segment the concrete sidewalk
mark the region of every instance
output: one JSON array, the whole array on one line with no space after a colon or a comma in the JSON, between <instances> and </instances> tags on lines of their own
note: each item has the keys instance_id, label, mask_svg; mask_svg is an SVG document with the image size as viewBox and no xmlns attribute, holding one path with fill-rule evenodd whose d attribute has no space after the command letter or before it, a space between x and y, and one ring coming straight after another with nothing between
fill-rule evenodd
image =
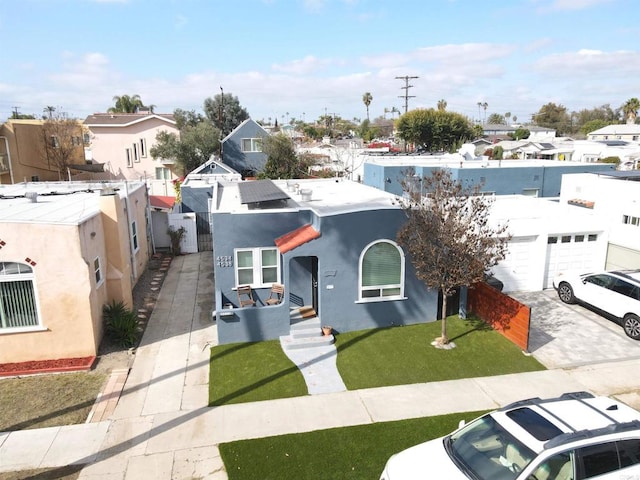
<instances>
[{"instance_id":1,"label":"concrete sidewalk","mask_svg":"<svg viewBox=\"0 0 640 480\"><path fill-rule=\"evenodd\" d=\"M207 407L209 346L217 343L216 330L211 320L213 281L213 261L211 252L174 258L118 404L109 420L97 423L4 433L0 433L0 471L14 471L29 468L54 467L76 464L87 464L80 474L81 479L103 480L153 478L158 480L198 478L220 480L227 478L217 447L222 442L290 433L483 409L491 409L527 397L550 397L569 391L587 390L597 394L612 395L636 407L640 408L640 378L636 374L640 360L633 360L519 374L331 393L211 408Z\"/></svg>"}]
</instances>

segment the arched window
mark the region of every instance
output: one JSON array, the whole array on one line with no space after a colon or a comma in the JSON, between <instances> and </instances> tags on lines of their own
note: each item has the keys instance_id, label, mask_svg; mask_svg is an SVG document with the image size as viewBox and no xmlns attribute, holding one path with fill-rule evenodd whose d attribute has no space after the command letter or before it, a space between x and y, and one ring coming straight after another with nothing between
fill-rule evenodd
<instances>
[{"instance_id":1,"label":"arched window","mask_svg":"<svg viewBox=\"0 0 640 480\"><path fill-rule=\"evenodd\" d=\"M26 264L14 262L0 262L0 332L6 329L21 329L40 326L33 283L34 276L32 268Z\"/></svg>"},{"instance_id":2,"label":"arched window","mask_svg":"<svg viewBox=\"0 0 640 480\"><path fill-rule=\"evenodd\" d=\"M404 298L404 280L405 260L403 251L395 242L388 240L382 240L369 244L360 255L359 277L360 281L359 300L364 301L391 300Z\"/></svg>"}]
</instances>

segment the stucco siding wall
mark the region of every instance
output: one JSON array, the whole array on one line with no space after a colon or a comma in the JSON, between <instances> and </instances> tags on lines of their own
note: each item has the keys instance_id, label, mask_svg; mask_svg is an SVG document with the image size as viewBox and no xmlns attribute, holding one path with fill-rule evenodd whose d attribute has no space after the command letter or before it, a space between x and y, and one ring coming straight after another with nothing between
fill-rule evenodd
<instances>
[{"instance_id":1,"label":"stucco siding wall","mask_svg":"<svg viewBox=\"0 0 640 480\"><path fill-rule=\"evenodd\" d=\"M219 340L223 343L272 339L289 331L288 304L291 293L301 298L306 305L311 303L310 257L318 257L318 277L319 315L323 324L330 324L338 331L349 331L395 325L406 325L435 320L437 315L437 292L428 290L422 282L417 279L409 258L405 253L405 300L378 302L359 302L359 260L363 249L373 242L384 239L394 241L397 231L405 220L403 211L392 209L345 214L315 219L314 223L321 232L321 236L282 255L281 270L286 293L285 303L275 308L261 306L269 293L269 288L253 290L258 306L237 310L232 318L218 323ZM227 256L233 259L234 248L273 246L275 238L310 222L309 212L281 212L283 213L229 214L213 214L214 243L214 264L217 309L219 313L225 303L237 304L233 261L225 267L218 264Z\"/></svg>"},{"instance_id":2,"label":"stucco siding wall","mask_svg":"<svg viewBox=\"0 0 640 480\"><path fill-rule=\"evenodd\" d=\"M151 156L150 150L156 143L156 135L161 131L178 134L178 129L174 126L158 119L153 118L127 127L107 127L89 126L92 134L91 143L91 149L94 162L105 163L105 170L111 173L113 179L122 179L137 180L147 178L155 178L155 167L168 167L172 165L163 165L160 161L154 160ZM126 148L130 149L133 156L133 143L137 144L140 156L140 140L145 139L146 147L146 157L139 156L139 161L134 161L132 156L132 167L127 166ZM172 172L172 178L177 178L176 174Z\"/></svg>"},{"instance_id":3,"label":"stucco siding wall","mask_svg":"<svg viewBox=\"0 0 640 480\"><path fill-rule=\"evenodd\" d=\"M27 257L37 263L33 268L35 276L34 285L43 331L0 334L0 362L14 362L79 357L95 355L98 341L94 323L95 310L92 306L92 289L88 266L83 256L78 226L57 226L37 224L3 224L2 239L6 244L0 251L0 261L24 262Z\"/></svg>"},{"instance_id":4,"label":"stucco siding wall","mask_svg":"<svg viewBox=\"0 0 640 480\"><path fill-rule=\"evenodd\" d=\"M369 302L359 302L359 262L361 253L370 243L380 240L396 241L396 233L405 220L403 212L396 210L377 210L322 218L321 228L322 236L293 250L289 256L300 256L313 255L318 257L319 314L323 324L330 324L338 331L350 331L396 325L406 325L435 320L437 315L437 292L427 290L426 286L416 277L408 255L405 251L405 300Z\"/></svg>"}]
</instances>

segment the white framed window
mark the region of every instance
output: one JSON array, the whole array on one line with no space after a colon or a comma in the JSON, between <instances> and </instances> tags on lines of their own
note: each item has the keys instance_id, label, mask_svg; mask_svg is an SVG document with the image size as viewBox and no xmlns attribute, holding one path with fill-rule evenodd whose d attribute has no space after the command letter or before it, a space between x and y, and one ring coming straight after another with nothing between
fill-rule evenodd
<instances>
[{"instance_id":1,"label":"white framed window","mask_svg":"<svg viewBox=\"0 0 640 480\"><path fill-rule=\"evenodd\" d=\"M142 158L146 158L147 156L146 139L144 138L140 138L140 155Z\"/></svg>"},{"instance_id":2,"label":"white framed window","mask_svg":"<svg viewBox=\"0 0 640 480\"><path fill-rule=\"evenodd\" d=\"M135 252L139 251L138 236L137 227L137 223L135 220L131 222L131 240L134 251Z\"/></svg>"},{"instance_id":3,"label":"white framed window","mask_svg":"<svg viewBox=\"0 0 640 480\"><path fill-rule=\"evenodd\" d=\"M262 138L242 138L241 141L241 152L262 152Z\"/></svg>"},{"instance_id":4,"label":"white framed window","mask_svg":"<svg viewBox=\"0 0 640 480\"><path fill-rule=\"evenodd\" d=\"M140 158L139 154L138 145L139 144L135 143L132 145L133 149L133 158L134 162L140 162Z\"/></svg>"},{"instance_id":5,"label":"white framed window","mask_svg":"<svg viewBox=\"0 0 640 480\"><path fill-rule=\"evenodd\" d=\"M131 168L132 166L133 168L132 157L132 153L130 148L126 148L126 157L127 167Z\"/></svg>"},{"instance_id":6,"label":"white framed window","mask_svg":"<svg viewBox=\"0 0 640 480\"><path fill-rule=\"evenodd\" d=\"M42 329L34 282L35 277L32 268L27 264L15 262L0 262L0 333Z\"/></svg>"},{"instance_id":7,"label":"white framed window","mask_svg":"<svg viewBox=\"0 0 640 480\"><path fill-rule=\"evenodd\" d=\"M58 148L60 147L60 143L58 137L55 135L51 135L50 138L50 146L54 148Z\"/></svg>"},{"instance_id":8,"label":"white framed window","mask_svg":"<svg viewBox=\"0 0 640 480\"><path fill-rule=\"evenodd\" d=\"M280 275L280 256L277 248L271 247L263 248L234 249L235 263L235 272L236 286L241 285L250 285L255 288L269 287L274 283L279 283Z\"/></svg>"},{"instance_id":9,"label":"white framed window","mask_svg":"<svg viewBox=\"0 0 640 480\"><path fill-rule=\"evenodd\" d=\"M359 301L369 302L374 301L383 301L404 299L405 269L405 256L398 244L390 240L380 240L367 245L361 253L359 261Z\"/></svg>"},{"instance_id":10,"label":"white framed window","mask_svg":"<svg viewBox=\"0 0 640 480\"><path fill-rule=\"evenodd\" d=\"M165 167L156 167L155 170L155 176L156 180L170 180L171 178L171 174L170 169L169 169Z\"/></svg>"},{"instance_id":11,"label":"white framed window","mask_svg":"<svg viewBox=\"0 0 640 480\"><path fill-rule=\"evenodd\" d=\"M100 286L103 282L103 274L102 276L100 257L96 257L93 262L93 267L96 284L96 287Z\"/></svg>"}]
</instances>

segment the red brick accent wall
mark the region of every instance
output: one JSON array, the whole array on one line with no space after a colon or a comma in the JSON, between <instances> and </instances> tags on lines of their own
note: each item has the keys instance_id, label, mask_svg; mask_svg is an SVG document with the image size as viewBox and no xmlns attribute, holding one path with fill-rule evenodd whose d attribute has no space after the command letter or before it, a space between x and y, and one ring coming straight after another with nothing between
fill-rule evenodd
<instances>
[{"instance_id":1,"label":"red brick accent wall","mask_svg":"<svg viewBox=\"0 0 640 480\"><path fill-rule=\"evenodd\" d=\"M530 307L524 305L507 295L484 283L478 283L468 289L468 311L473 313L500 333L524 350L528 352L530 313Z\"/></svg>"}]
</instances>

